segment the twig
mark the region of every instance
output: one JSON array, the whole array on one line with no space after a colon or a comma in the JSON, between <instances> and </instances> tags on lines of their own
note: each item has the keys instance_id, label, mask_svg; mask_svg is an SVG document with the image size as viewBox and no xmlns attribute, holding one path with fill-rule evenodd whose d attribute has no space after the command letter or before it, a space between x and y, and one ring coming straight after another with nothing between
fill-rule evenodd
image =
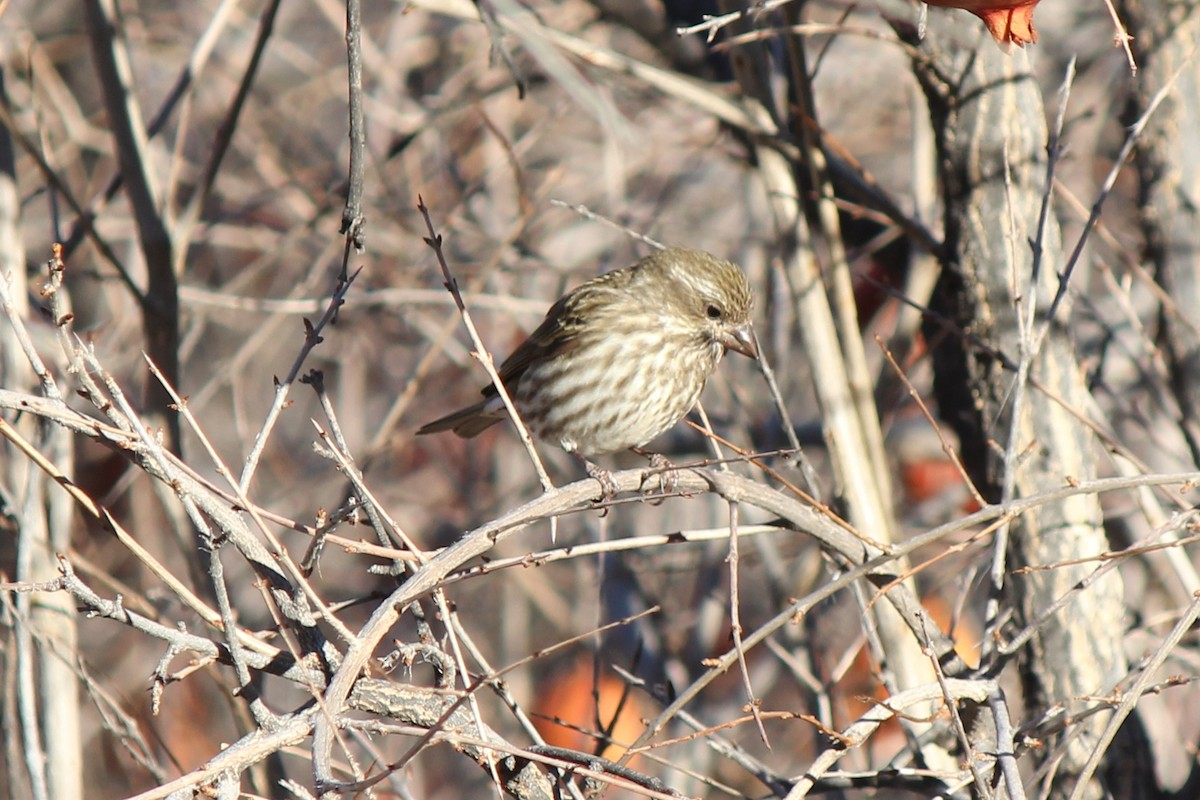
<instances>
[{"instance_id":1,"label":"twig","mask_svg":"<svg viewBox=\"0 0 1200 800\"><path fill-rule=\"evenodd\" d=\"M116 521L106 509L96 503L32 445L4 420L0 418L0 436L10 441L27 457L68 493L87 512L104 523L123 545L158 578L163 581L169 591L186 607L196 614L207 624L215 628L220 627L220 615L196 596ZM237 632L242 646L273 657L278 655L279 650L238 627Z\"/></svg>"},{"instance_id":2,"label":"twig","mask_svg":"<svg viewBox=\"0 0 1200 800\"><path fill-rule=\"evenodd\" d=\"M757 333L752 330L755 346L759 349L758 367L766 383L783 431L791 449L795 452L799 467L808 489L808 493L816 504L823 505L822 489L815 470L800 443L785 402L780 391L774 372L764 351L760 345Z\"/></svg>"},{"instance_id":3,"label":"twig","mask_svg":"<svg viewBox=\"0 0 1200 800\"><path fill-rule=\"evenodd\" d=\"M960 476L978 505L983 508L987 503L967 472L958 453L947 439L942 429L930 411L926 403L897 362L893 354L881 337L876 335L875 339L898 378L903 382L911 399L915 402L937 436L942 449Z\"/></svg>"},{"instance_id":4,"label":"twig","mask_svg":"<svg viewBox=\"0 0 1200 800\"><path fill-rule=\"evenodd\" d=\"M209 199L223 160L232 142L242 112L245 107L273 30L281 0L269 0L262 12L250 56L235 93L214 137L212 148L199 179L197 188L179 217L175 232L180 248L185 247L197 222Z\"/></svg>"},{"instance_id":5,"label":"twig","mask_svg":"<svg viewBox=\"0 0 1200 800\"><path fill-rule=\"evenodd\" d=\"M1200 616L1200 594L1198 594L1143 668L1135 681L1124 693L1120 702L1097 739L1088 758L1076 779L1075 787L1067 800L1081 800L1091 785L1091 779L1121 726L1132 712L1167 657L1189 631Z\"/></svg>"},{"instance_id":6,"label":"twig","mask_svg":"<svg viewBox=\"0 0 1200 800\"><path fill-rule=\"evenodd\" d=\"M1074 584L1069 591L1057 597L1020 631L997 645L996 650L999 655L1007 657L1016 653L1051 618L1074 600L1077 595L1083 592L1102 578L1108 573L1121 565L1123 553L1105 553L1096 557L1101 562L1089 573ZM1156 546L1142 546L1140 542L1171 535L1177 528L1186 524L1186 520L1195 514L1195 510L1186 510L1173 517L1170 521L1140 540L1138 544L1128 549L1130 555L1154 550ZM1090 559L1077 559L1078 563L1089 563ZM1047 565L1051 569L1062 565ZM1169 546L1173 546L1180 542L1172 542ZM1197 596L1194 590L1193 597Z\"/></svg>"},{"instance_id":7,"label":"twig","mask_svg":"<svg viewBox=\"0 0 1200 800\"><path fill-rule=\"evenodd\" d=\"M355 490L355 494L368 517L381 545L386 548L392 545L393 541L387 534L393 531L409 555L420 561L424 561L426 556L407 535L398 523L387 513L382 504L377 501L364 483L362 473L353 460L347 443L342 435L333 407L325 391L322 372L313 370L300 381L313 387L334 434L332 443L324 429L313 420L313 424L331 456L337 463L340 471L350 480ZM399 575L403 570L403 559L393 559L392 574ZM314 537L313 546L318 545L318 538Z\"/></svg>"},{"instance_id":8,"label":"twig","mask_svg":"<svg viewBox=\"0 0 1200 800\"><path fill-rule=\"evenodd\" d=\"M497 16L495 8L490 0L472 0L488 34L493 54L498 54L511 75L518 92L518 100L524 100L527 90L527 80L515 61L509 48L504 40L503 31L497 21Z\"/></svg>"},{"instance_id":9,"label":"twig","mask_svg":"<svg viewBox=\"0 0 1200 800\"><path fill-rule=\"evenodd\" d=\"M428 209L424 203L423 198L419 197L417 206L425 221L428 233L425 242L433 251L443 274L446 289L451 293L475 350L475 354L491 381L516 427L518 435L531 459L544 491L549 492L555 489L541 461L530 435L503 382L498 375L492 358L476 329L444 255L441 235L437 233Z\"/></svg>"},{"instance_id":10,"label":"twig","mask_svg":"<svg viewBox=\"0 0 1200 800\"><path fill-rule=\"evenodd\" d=\"M753 716L756 723L761 741L771 750L770 742L764 727L760 700L755 694L746 661L742 633L740 606L741 602L739 572L739 545L738 516L739 504L735 502L728 502L729 522L729 549L727 558L730 574L730 612L731 634L740 669L744 689L746 693L748 709Z\"/></svg>"},{"instance_id":11,"label":"twig","mask_svg":"<svg viewBox=\"0 0 1200 800\"><path fill-rule=\"evenodd\" d=\"M365 129L363 105L363 79L361 13L361 0L347 0L346 13L346 29L348 80L348 100L350 148L347 199L343 213L340 232L351 240L356 251L361 253L365 249L364 230L365 220L362 209L362 201L365 178Z\"/></svg>"},{"instance_id":12,"label":"twig","mask_svg":"<svg viewBox=\"0 0 1200 800\"><path fill-rule=\"evenodd\" d=\"M705 14L701 23L690 26L676 28L676 33L681 36L696 33L706 32L708 42L712 42L717 32L726 26L750 16L764 15L775 9L793 1L794 0L758 0L746 8L715 16Z\"/></svg>"},{"instance_id":13,"label":"twig","mask_svg":"<svg viewBox=\"0 0 1200 800\"><path fill-rule=\"evenodd\" d=\"M828 772L836 762L868 739L882 723L895 716L899 710L912 706L919 706L949 697L953 701L968 699L977 703L986 702L993 685L993 681L948 679L944 686L936 683L927 684L904 691L889 698L887 705L877 705L844 730L839 737L840 741L820 754L794 784L783 800L798 800L808 796L818 780Z\"/></svg>"},{"instance_id":14,"label":"twig","mask_svg":"<svg viewBox=\"0 0 1200 800\"><path fill-rule=\"evenodd\" d=\"M338 310L345 301L345 295L362 269L340 279L321 318L314 324L305 319L305 336L303 344L287 375L281 383L277 380L274 400L265 420L255 437L254 444L246 460L238 485L241 492L247 492L263 450L283 408L291 387L297 378L305 360L312 349L322 342L321 331L336 315Z\"/></svg>"},{"instance_id":15,"label":"twig","mask_svg":"<svg viewBox=\"0 0 1200 800\"><path fill-rule=\"evenodd\" d=\"M177 252L173 235L161 213L162 198L153 181L148 150L148 140L136 98L130 58L123 36L118 31L117 12L114 0L86 0L84 7L94 57L119 163L125 179L127 197L133 209L142 253L145 259L148 278L141 308L145 347L172 384L179 384L179 327L178 284L175 259ZM147 383L146 403L154 419L167 430L167 448L178 454L181 442L178 417L167 409L170 400L156 382Z\"/></svg>"},{"instance_id":16,"label":"twig","mask_svg":"<svg viewBox=\"0 0 1200 800\"><path fill-rule=\"evenodd\" d=\"M365 448L364 469L381 449L386 446L394 435L394 427L413 399L423 389L424 379L437 363L440 353L450 339L458 323L452 317L444 320L432 335L426 335L431 341L432 347L424 353L407 377L404 388L383 417L376 433ZM481 290L498 264L502 253L525 233L532 218L531 213L523 213L512 225L498 243L493 253L468 283L468 296L474 309L480 307L475 298L483 295L473 294ZM539 302L526 307L530 313L536 313L539 317L545 314L545 302ZM455 302L444 290L434 290L441 301ZM489 304L485 301L482 305L487 308Z\"/></svg>"},{"instance_id":17,"label":"twig","mask_svg":"<svg viewBox=\"0 0 1200 800\"><path fill-rule=\"evenodd\" d=\"M193 47L186 64L182 67L173 84L146 127L148 138L152 140L163 130L172 113L188 91L200 78L219 39L221 31L227 26L234 10L238 4L237 0L220 0L220 5L209 15L207 26ZM76 208L77 218L63 244L64 255L68 259L86 236L96 237L93 223L98 214L120 189L124 182L123 174L118 171L86 209ZM126 281L123 265L116 264L119 273ZM180 135L178 139L181 145L185 137ZM140 298L140 292L134 291L135 298Z\"/></svg>"},{"instance_id":18,"label":"twig","mask_svg":"<svg viewBox=\"0 0 1200 800\"><path fill-rule=\"evenodd\" d=\"M685 423L720 444L734 451L740 458L749 462L780 483L797 497L807 502L841 526L848 532L870 546L886 552L890 547L862 533L828 506L793 483L781 473L769 465L764 459L768 454L758 454L741 447L714 432L710 426L706 427L685 419ZM784 451L786 455L791 451Z\"/></svg>"},{"instance_id":19,"label":"twig","mask_svg":"<svg viewBox=\"0 0 1200 800\"><path fill-rule=\"evenodd\" d=\"M9 321L14 336L38 380L43 396L62 404L63 400L62 393L41 356L34 345L24 321L16 306L16 300L12 295L11 289L13 276L5 273L0 275L0 310ZM53 256L49 263L49 279L43 291L43 295L54 295L61 289L65 267L60 246L54 245ZM68 323L70 319L56 319L55 323L59 328Z\"/></svg>"},{"instance_id":20,"label":"twig","mask_svg":"<svg viewBox=\"0 0 1200 800\"><path fill-rule=\"evenodd\" d=\"M929 645L929 629L925 626L918 635L922 644L930 655L930 663L938 685L941 689L943 700L950 716L951 726L955 734L967 765L974 779L974 794L984 800L993 800L989 784L979 766L979 754L966 730L957 703L958 698L954 697L944 672L939 662L933 655L933 649ZM998 689L994 684L988 686L988 694L991 698ZM1010 797L1014 800L1020 795L1015 793ZM1019 786L1017 792L1024 791ZM922 620L927 625L929 620ZM983 702L976 699L976 703Z\"/></svg>"},{"instance_id":21,"label":"twig","mask_svg":"<svg viewBox=\"0 0 1200 800\"><path fill-rule=\"evenodd\" d=\"M666 245L643 233L638 232L612 219L590 209L585 204L572 204L552 197L549 201L551 205L571 211L585 219L599 223L618 231L635 240L643 243L658 250L666 249Z\"/></svg>"},{"instance_id":22,"label":"twig","mask_svg":"<svg viewBox=\"0 0 1200 800\"><path fill-rule=\"evenodd\" d=\"M43 154L40 144L21 132L11 114L7 102L0 102L0 123L6 127L9 134L35 163L42 178L55 190L55 196L63 198L77 217L105 262L112 266L121 282L140 305L145 301L144 291L138 286L108 241L99 235L94 226L91 215L86 211L67 183L58 173Z\"/></svg>"},{"instance_id":23,"label":"twig","mask_svg":"<svg viewBox=\"0 0 1200 800\"><path fill-rule=\"evenodd\" d=\"M1133 152L1151 118L1165 99L1169 96L1179 78L1187 68L1191 67L1193 59L1185 59L1167 82L1153 97L1143 113L1130 128L1123 144L1102 184L1089 215L1061 274L1057 291L1054 298L1045 314L1034 345L1034 353L1038 352L1042 343L1055 323L1056 312L1066 295L1069 282L1093 228L1097 224L1102 208L1125 164Z\"/></svg>"},{"instance_id":24,"label":"twig","mask_svg":"<svg viewBox=\"0 0 1200 800\"><path fill-rule=\"evenodd\" d=\"M1138 67L1130 43L1133 39L1120 19L1118 12L1112 0L1103 0L1114 26L1115 31L1114 38L1114 43L1120 45L1125 53L1131 77L1137 77Z\"/></svg>"}]
</instances>

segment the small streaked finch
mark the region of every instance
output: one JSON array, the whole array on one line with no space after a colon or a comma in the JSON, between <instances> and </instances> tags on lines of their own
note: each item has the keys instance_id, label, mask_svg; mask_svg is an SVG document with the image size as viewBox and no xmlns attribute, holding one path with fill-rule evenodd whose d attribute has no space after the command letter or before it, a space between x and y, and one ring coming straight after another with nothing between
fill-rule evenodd
<instances>
[{"instance_id":1,"label":"small streaked finch","mask_svg":"<svg viewBox=\"0 0 1200 800\"><path fill-rule=\"evenodd\" d=\"M742 272L736 265L699 250L672 248L653 253L632 266L598 276L565 295L551 307L542 323L503 363L498 372L530 433L577 456L611 495L611 476L586 458L642 447L682 419L695 405L706 382L728 348L755 359L759 356L751 325L753 294ZM464 438L472 437L508 415L494 385L482 390L484 400L422 426L418 435L450 430Z\"/></svg>"}]
</instances>

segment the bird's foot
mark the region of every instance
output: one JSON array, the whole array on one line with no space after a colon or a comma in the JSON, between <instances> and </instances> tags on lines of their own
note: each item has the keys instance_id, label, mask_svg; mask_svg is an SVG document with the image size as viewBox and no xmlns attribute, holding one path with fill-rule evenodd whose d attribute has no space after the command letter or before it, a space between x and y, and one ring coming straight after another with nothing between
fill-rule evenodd
<instances>
[{"instance_id":1,"label":"bird's foot","mask_svg":"<svg viewBox=\"0 0 1200 800\"><path fill-rule=\"evenodd\" d=\"M678 477L675 466L672 462L660 453L653 453L637 449L633 451L650 459L650 469L643 479L643 486L652 473L656 473L659 495L666 495L674 493L678 486ZM661 496L651 500L654 505L661 504L665 498ZM645 494L649 495L651 490L646 490Z\"/></svg>"},{"instance_id":2,"label":"bird's foot","mask_svg":"<svg viewBox=\"0 0 1200 800\"><path fill-rule=\"evenodd\" d=\"M597 480L601 487L601 495L593 503L597 505L611 501L616 495L618 488L611 471L604 468L586 459L581 459L590 478Z\"/></svg>"}]
</instances>

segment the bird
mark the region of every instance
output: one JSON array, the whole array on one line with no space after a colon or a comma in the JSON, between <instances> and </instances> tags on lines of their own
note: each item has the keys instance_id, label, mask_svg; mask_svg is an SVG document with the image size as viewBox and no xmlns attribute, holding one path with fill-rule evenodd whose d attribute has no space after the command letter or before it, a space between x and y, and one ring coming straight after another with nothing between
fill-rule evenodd
<instances>
[{"instance_id":1,"label":"bird","mask_svg":"<svg viewBox=\"0 0 1200 800\"><path fill-rule=\"evenodd\" d=\"M590 476L598 480L607 498L616 493L611 474L590 459L630 449L651 457L655 466L666 466L665 458L644 452L644 446L679 422L696 404L707 380L729 349L756 360L760 354L751 323L754 295L741 268L702 250L674 247L654 252L632 265L596 276L563 296L551 306L542 322L499 367L498 374L528 430L537 439L557 445L580 460ZM451 430L462 438L471 438L508 416L494 384L482 389L483 400L421 426L418 436Z\"/></svg>"}]
</instances>

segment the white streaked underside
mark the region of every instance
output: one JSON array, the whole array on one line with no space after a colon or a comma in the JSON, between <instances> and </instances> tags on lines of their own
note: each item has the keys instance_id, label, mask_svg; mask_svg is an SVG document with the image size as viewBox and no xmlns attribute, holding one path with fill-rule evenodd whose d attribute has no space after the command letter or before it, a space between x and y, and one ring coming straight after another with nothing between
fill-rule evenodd
<instances>
[{"instance_id":1,"label":"white streaked underside","mask_svg":"<svg viewBox=\"0 0 1200 800\"><path fill-rule=\"evenodd\" d=\"M646 331L590 337L573 348L566 357L533 364L521 378L514 398L525 422L537 438L558 443L567 451L590 455L602 455L644 445L677 423L696 403L707 379L719 361L723 350L718 344L704 345L697 341L696 335L657 327ZM630 360L650 359L646 365L636 370L629 369Z\"/></svg>"}]
</instances>

